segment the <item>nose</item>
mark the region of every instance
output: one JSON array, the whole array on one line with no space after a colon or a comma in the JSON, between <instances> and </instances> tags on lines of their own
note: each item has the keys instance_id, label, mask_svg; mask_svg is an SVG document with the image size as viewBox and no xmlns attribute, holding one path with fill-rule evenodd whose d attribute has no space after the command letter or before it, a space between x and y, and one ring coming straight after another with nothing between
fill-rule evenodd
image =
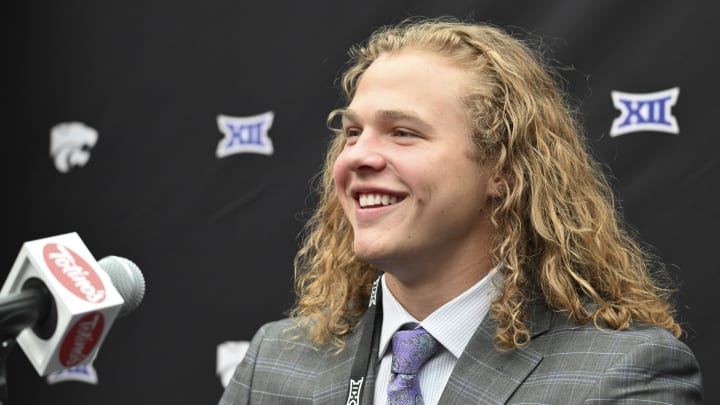
<instances>
[{"instance_id":1,"label":"nose","mask_svg":"<svg viewBox=\"0 0 720 405\"><path fill-rule=\"evenodd\" d=\"M352 141L348 143L338 159L349 169L355 171L378 171L383 169L386 164L381 137L366 130Z\"/></svg>"}]
</instances>

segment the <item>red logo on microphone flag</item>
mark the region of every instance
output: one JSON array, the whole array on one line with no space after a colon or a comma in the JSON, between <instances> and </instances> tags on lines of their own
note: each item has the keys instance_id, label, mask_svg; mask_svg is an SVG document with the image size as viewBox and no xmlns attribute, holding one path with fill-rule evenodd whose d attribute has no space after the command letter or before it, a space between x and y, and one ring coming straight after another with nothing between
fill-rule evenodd
<instances>
[{"instance_id":1,"label":"red logo on microphone flag","mask_svg":"<svg viewBox=\"0 0 720 405\"><path fill-rule=\"evenodd\" d=\"M43 249L43 256L48 267L52 272L55 278L69 291L78 297L88 302L96 304L101 302L105 299L106 295L104 284L93 268L78 254L66 246L56 243L49 243Z\"/></svg>"},{"instance_id":2,"label":"red logo on microphone flag","mask_svg":"<svg viewBox=\"0 0 720 405\"><path fill-rule=\"evenodd\" d=\"M62 343L59 355L59 360L62 365L66 367L71 367L76 365L83 361L92 351L98 342L102 334L104 326L104 318L101 312L93 312L83 317L72 327Z\"/></svg>"}]
</instances>

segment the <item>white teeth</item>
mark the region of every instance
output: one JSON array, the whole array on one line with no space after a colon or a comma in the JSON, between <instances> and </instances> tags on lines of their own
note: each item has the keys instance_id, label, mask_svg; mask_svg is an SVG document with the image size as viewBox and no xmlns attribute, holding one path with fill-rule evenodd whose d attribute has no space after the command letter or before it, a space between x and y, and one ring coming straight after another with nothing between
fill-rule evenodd
<instances>
[{"instance_id":1,"label":"white teeth","mask_svg":"<svg viewBox=\"0 0 720 405\"><path fill-rule=\"evenodd\" d=\"M384 194L360 194L358 199L361 207L381 205L385 206L394 204L401 200L397 197Z\"/></svg>"}]
</instances>

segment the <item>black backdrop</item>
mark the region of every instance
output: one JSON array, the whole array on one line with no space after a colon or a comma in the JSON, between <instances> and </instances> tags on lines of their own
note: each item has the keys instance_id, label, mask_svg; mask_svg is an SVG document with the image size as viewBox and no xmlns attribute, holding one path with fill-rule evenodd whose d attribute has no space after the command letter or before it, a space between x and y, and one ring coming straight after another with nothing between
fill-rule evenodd
<instances>
[{"instance_id":1,"label":"black backdrop","mask_svg":"<svg viewBox=\"0 0 720 405\"><path fill-rule=\"evenodd\" d=\"M4 124L3 194L5 202L4 245L0 262L8 272L23 242L76 230L97 259L112 253L137 262L147 279L148 293L139 310L115 324L95 363L99 378L97 386L71 381L48 386L18 348L9 359L10 404L215 404L223 390L215 371L217 345L228 340L248 340L262 323L282 317L292 301L292 261L302 224L312 204L309 182L320 166L329 134L324 125L326 114L338 104L339 92L335 84L349 46L365 38L372 28L414 15L469 17L503 26L540 44L567 81L567 87L581 113L594 154L609 168L624 216L667 265L681 290L677 297L680 318L688 333L684 339L698 355L706 384L707 403L720 403L718 348L712 341L718 330L714 299L720 272L714 257L720 223L720 138L717 133L720 58L717 54L719 8L715 2L643 1L388 1L255 2L222 0L192 1L68 1L57 2L9 1L2 12ZM644 129L613 138L609 128L621 112L612 105L611 92L648 93L679 87L679 97L671 112L677 118L679 134ZM215 151L223 135L217 126L217 115L250 116L273 110L275 118L269 134L275 149L272 155L244 153L218 158ZM50 155L50 130L58 123L78 121L97 130L98 138L86 164L60 173Z\"/></svg>"}]
</instances>

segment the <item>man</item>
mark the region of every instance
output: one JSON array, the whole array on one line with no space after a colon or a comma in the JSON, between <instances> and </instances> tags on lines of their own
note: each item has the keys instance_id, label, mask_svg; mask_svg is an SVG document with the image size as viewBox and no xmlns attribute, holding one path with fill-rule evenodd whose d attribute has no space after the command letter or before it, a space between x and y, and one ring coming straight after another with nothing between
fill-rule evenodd
<instances>
[{"instance_id":1,"label":"man","mask_svg":"<svg viewBox=\"0 0 720 405\"><path fill-rule=\"evenodd\" d=\"M651 263L634 239L624 230L614 210L611 190L587 152L578 127L556 83L534 54L522 43L497 28L442 20L411 21L376 31L364 45L351 50L352 64L341 79L349 105L330 114L329 124L339 117L343 123L330 147L322 179L321 200L296 259L297 301L290 319L265 325L258 333L219 403L223 404L311 403L316 404L371 403L451 404L698 403L703 399L700 372L692 352L676 338L681 334L664 291L650 278ZM423 366L407 371L400 366L416 361Z\"/></svg>"}]
</instances>

